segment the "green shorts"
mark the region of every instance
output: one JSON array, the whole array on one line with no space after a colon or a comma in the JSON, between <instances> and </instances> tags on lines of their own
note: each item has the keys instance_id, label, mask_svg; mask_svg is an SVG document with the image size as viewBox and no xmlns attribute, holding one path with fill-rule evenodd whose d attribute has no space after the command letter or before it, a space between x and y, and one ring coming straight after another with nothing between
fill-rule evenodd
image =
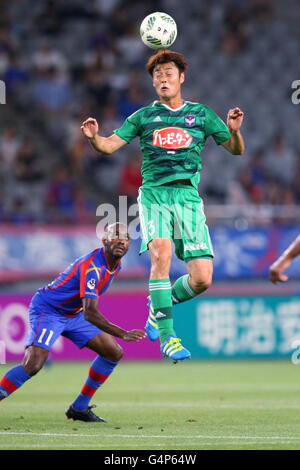
<instances>
[{"instance_id":1,"label":"green shorts","mask_svg":"<svg viewBox=\"0 0 300 470\"><path fill-rule=\"evenodd\" d=\"M178 185L159 186L150 188L146 187L140 187L139 192L138 201L141 230L143 238L140 253L147 251L149 242L156 238L165 238L173 240L175 247L175 254L180 260L188 261L192 258L213 257L213 250L208 228L206 224L206 218L203 209L203 202L195 188L190 186Z\"/></svg>"}]
</instances>

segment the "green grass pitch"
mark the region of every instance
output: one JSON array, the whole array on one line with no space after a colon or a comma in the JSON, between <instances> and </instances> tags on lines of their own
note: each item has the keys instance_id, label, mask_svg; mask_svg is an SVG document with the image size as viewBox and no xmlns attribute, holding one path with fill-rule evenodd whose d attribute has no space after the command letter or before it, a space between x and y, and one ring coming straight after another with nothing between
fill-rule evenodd
<instances>
[{"instance_id":1,"label":"green grass pitch","mask_svg":"<svg viewBox=\"0 0 300 470\"><path fill-rule=\"evenodd\" d=\"M109 380L95 396L92 402L97 404L96 413L107 419L109 423L85 423L67 420L64 413L66 407L78 393L85 379L89 367L89 363L53 363L51 367L42 371L13 395L0 403L0 449L74 449L137 450L242 449L300 449L300 387L299 378L300 366L294 365L287 359L280 361L188 361L174 365L170 363L124 362L119 365ZM0 373L4 373L10 366L0 366Z\"/></svg>"}]
</instances>

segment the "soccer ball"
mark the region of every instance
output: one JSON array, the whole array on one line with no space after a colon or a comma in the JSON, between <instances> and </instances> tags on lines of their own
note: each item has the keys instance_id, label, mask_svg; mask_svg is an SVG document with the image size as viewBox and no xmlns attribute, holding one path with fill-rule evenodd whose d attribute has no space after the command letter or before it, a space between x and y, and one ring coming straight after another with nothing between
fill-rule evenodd
<instances>
[{"instance_id":1,"label":"soccer ball","mask_svg":"<svg viewBox=\"0 0 300 470\"><path fill-rule=\"evenodd\" d=\"M175 20L170 16L162 12L155 12L145 17L142 22L140 28L140 34L141 38L145 45L153 49L167 48L171 46L174 42L176 38L177 34L177 26Z\"/></svg>"}]
</instances>

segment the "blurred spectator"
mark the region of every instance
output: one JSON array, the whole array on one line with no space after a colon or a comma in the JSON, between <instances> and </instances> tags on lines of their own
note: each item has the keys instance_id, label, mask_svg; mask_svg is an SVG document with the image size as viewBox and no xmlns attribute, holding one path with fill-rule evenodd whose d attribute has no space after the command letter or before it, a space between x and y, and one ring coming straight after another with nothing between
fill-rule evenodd
<instances>
[{"instance_id":1,"label":"blurred spectator","mask_svg":"<svg viewBox=\"0 0 300 470\"><path fill-rule=\"evenodd\" d=\"M130 158L128 162L124 167L121 175L119 189L119 194L128 196L129 201L128 204L132 204L132 203L136 202L137 197L138 193L138 190L142 183L141 168L141 157L140 153L134 153Z\"/></svg>"},{"instance_id":2,"label":"blurred spectator","mask_svg":"<svg viewBox=\"0 0 300 470\"><path fill-rule=\"evenodd\" d=\"M80 186L76 188L74 199L75 200L74 209L74 222L81 225L95 223L96 217L96 205L93 199L84 186Z\"/></svg>"},{"instance_id":3,"label":"blurred spectator","mask_svg":"<svg viewBox=\"0 0 300 470\"><path fill-rule=\"evenodd\" d=\"M70 163L70 171L72 175L85 174L91 165L91 160L99 158L99 154L94 150L86 139L84 139L82 135L78 134L77 138L73 138L72 144L70 146L68 150L69 161Z\"/></svg>"},{"instance_id":4,"label":"blurred spectator","mask_svg":"<svg viewBox=\"0 0 300 470\"><path fill-rule=\"evenodd\" d=\"M104 71L112 70L115 65L116 61L116 57L110 48L108 48L103 44L96 44L93 48L86 53L83 58L83 64L86 68L91 69L106 70Z\"/></svg>"},{"instance_id":5,"label":"blurred spectator","mask_svg":"<svg viewBox=\"0 0 300 470\"><path fill-rule=\"evenodd\" d=\"M35 83L33 90L33 97L37 105L43 110L49 113L61 114L70 102L71 96L71 90L68 81L62 76L61 76L56 68L52 67L43 72Z\"/></svg>"},{"instance_id":6,"label":"blurred spectator","mask_svg":"<svg viewBox=\"0 0 300 470\"><path fill-rule=\"evenodd\" d=\"M10 33L9 29L8 28L4 26L0 26L0 57L2 53L9 57L9 54L11 54L16 50L17 46L16 42Z\"/></svg>"},{"instance_id":7,"label":"blurred spectator","mask_svg":"<svg viewBox=\"0 0 300 470\"><path fill-rule=\"evenodd\" d=\"M28 183L32 184L36 181L40 181L43 177L43 173L41 167L41 163L33 144L31 139L25 138L19 147L18 153L15 160L15 175L17 180L22 183Z\"/></svg>"},{"instance_id":8,"label":"blurred spectator","mask_svg":"<svg viewBox=\"0 0 300 470\"><path fill-rule=\"evenodd\" d=\"M114 9L109 19L109 28L114 34L116 38L120 38L121 37L125 34L127 30L130 25L130 20L128 16L128 11L125 5L120 5L120 6Z\"/></svg>"},{"instance_id":9,"label":"blurred spectator","mask_svg":"<svg viewBox=\"0 0 300 470\"><path fill-rule=\"evenodd\" d=\"M221 37L220 45L220 49L225 55L230 56L234 55L238 53L242 47L243 41L242 43L241 37L237 34L230 31L224 31L222 36Z\"/></svg>"},{"instance_id":10,"label":"blurred spectator","mask_svg":"<svg viewBox=\"0 0 300 470\"><path fill-rule=\"evenodd\" d=\"M275 205L281 204L282 200L282 189L278 184L277 182L271 179L269 179L265 185L264 189L265 193L264 203L266 204Z\"/></svg>"},{"instance_id":11,"label":"blurred spectator","mask_svg":"<svg viewBox=\"0 0 300 470\"><path fill-rule=\"evenodd\" d=\"M116 107L112 105L110 105L104 108L101 108L101 126L102 132L104 136L110 136L113 132L115 129L119 128L122 124L122 120L119 119L117 113Z\"/></svg>"},{"instance_id":12,"label":"blurred spectator","mask_svg":"<svg viewBox=\"0 0 300 470\"><path fill-rule=\"evenodd\" d=\"M59 6L57 2L53 0L48 0L45 5L43 9L35 19L35 22L38 27L39 31L44 35L54 36L60 33L62 29L63 21L62 23L61 12Z\"/></svg>"},{"instance_id":13,"label":"blurred spectator","mask_svg":"<svg viewBox=\"0 0 300 470\"><path fill-rule=\"evenodd\" d=\"M86 90L89 95L91 99L95 100L98 106L106 106L109 102L111 97L112 89L110 83L110 76L108 72L102 69L95 67L91 67L87 69L85 77Z\"/></svg>"},{"instance_id":14,"label":"blurred spectator","mask_svg":"<svg viewBox=\"0 0 300 470\"><path fill-rule=\"evenodd\" d=\"M55 170L53 177L48 190L47 199L47 203L49 212L50 220L55 222L66 223L70 223L74 222L75 214L75 193L76 191L75 186L66 167L61 166Z\"/></svg>"},{"instance_id":15,"label":"blurred spectator","mask_svg":"<svg viewBox=\"0 0 300 470\"><path fill-rule=\"evenodd\" d=\"M6 70L3 77L6 85L7 94L8 96L18 92L22 90L22 85L28 84L29 76L23 64L21 64L20 59L17 54L13 53L10 55Z\"/></svg>"},{"instance_id":16,"label":"blurred spectator","mask_svg":"<svg viewBox=\"0 0 300 470\"><path fill-rule=\"evenodd\" d=\"M139 33L136 27L132 25L127 27L124 35L118 40L117 47L121 59L126 63L131 66L142 64L142 59L145 51L145 47L139 36Z\"/></svg>"},{"instance_id":17,"label":"blurred spectator","mask_svg":"<svg viewBox=\"0 0 300 470\"><path fill-rule=\"evenodd\" d=\"M14 171L14 167L16 158L21 144L19 136L17 134L17 129L13 126L8 126L4 128L1 138L0 136L0 155L1 169L1 173L6 179L11 177Z\"/></svg>"},{"instance_id":18,"label":"blurred spectator","mask_svg":"<svg viewBox=\"0 0 300 470\"><path fill-rule=\"evenodd\" d=\"M273 11L274 5L273 6L274 1L272 0L253 0L250 4L249 12L255 20L260 22L263 23L269 23L272 18Z\"/></svg>"},{"instance_id":19,"label":"blurred spectator","mask_svg":"<svg viewBox=\"0 0 300 470\"><path fill-rule=\"evenodd\" d=\"M288 185L292 183L293 176L295 171L296 157L294 153L288 145L283 135L280 133L275 136L272 147L267 153L265 157L266 170L267 170L269 178L272 178L278 181L279 184Z\"/></svg>"},{"instance_id":20,"label":"blurred spectator","mask_svg":"<svg viewBox=\"0 0 300 470\"><path fill-rule=\"evenodd\" d=\"M245 3L241 2L233 1L229 1L226 7L224 14L224 30L221 36L221 51L227 55L233 55L244 49L246 46L249 33L248 20L249 19L248 14L247 8L245 7Z\"/></svg>"},{"instance_id":21,"label":"blurred spectator","mask_svg":"<svg viewBox=\"0 0 300 470\"><path fill-rule=\"evenodd\" d=\"M254 184L257 185L263 185L265 182L267 178L266 169L264 161L264 152L261 148L260 150L256 150L256 151L252 156L250 160L251 172L251 178Z\"/></svg>"},{"instance_id":22,"label":"blurred spectator","mask_svg":"<svg viewBox=\"0 0 300 470\"><path fill-rule=\"evenodd\" d=\"M146 98L144 93L141 88L138 88L131 86L127 91L120 95L117 105L120 118L123 120L136 111L142 107L146 105Z\"/></svg>"},{"instance_id":23,"label":"blurred spectator","mask_svg":"<svg viewBox=\"0 0 300 470\"><path fill-rule=\"evenodd\" d=\"M16 225L21 224L28 224L34 222L34 218L32 214L30 214L22 197L17 196L13 201L12 206L9 211L6 215L5 221L9 223L16 224Z\"/></svg>"},{"instance_id":24,"label":"blurred spectator","mask_svg":"<svg viewBox=\"0 0 300 470\"><path fill-rule=\"evenodd\" d=\"M292 188L294 195L296 204L299 205L300 201L300 156L298 156L297 161L297 165L293 179L292 184Z\"/></svg>"},{"instance_id":25,"label":"blurred spectator","mask_svg":"<svg viewBox=\"0 0 300 470\"><path fill-rule=\"evenodd\" d=\"M106 17L107 17L117 8L121 1L122 0L95 0L95 7L98 12Z\"/></svg>"},{"instance_id":26,"label":"blurred spectator","mask_svg":"<svg viewBox=\"0 0 300 470\"><path fill-rule=\"evenodd\" d=\"M46 72L50 70L57 70L61 75L66 73L68 68L68 64L66 59L64 55L59 51L53 47L52 47L50 43L44 41L39 47L37 51L33 54L32 63L37 73L41 73Z\"/></svg>"},{"instance_id":27,"label":"blurred spectator","mask_svg":"<svg viewBox=\"0 0 300 470\"><path fill-rule=\"evenodd\" d=\"M20 146L16 157L14 169L15 171L15 185L13 191L14 192L13 196L14 200L20 200L24 206L25 210L32 214L34 218L38 219L43 217L44 179L44 174L42 168L41 161L38 156L37 151L32 142L31 139L25 138Z\"/></svg>"},{"instance_id":28,"label":"blurred spectator","mask_svg":"<svg viewBox=\"0 0 300 470\"><path fill-rule=\"evenodd\" d=\"M239 205L246 204L250 203L250 199L251 185L252 182L251 177L251 172L248 167L241 170L236 180L232 181L227 188L226 203L228 204Z\"/></svg>"},{"instance_id":29,"label":"blurred spectator","mask_svg":"<svg viewBox=\"0 0 300 470\"><path fill-rule=\"evenodd\" d=\"M15 50L16 45L8 29L8 28L0 26L0 76L4 74L9 64L9 57Z\"/></svg>"}]
</instances>

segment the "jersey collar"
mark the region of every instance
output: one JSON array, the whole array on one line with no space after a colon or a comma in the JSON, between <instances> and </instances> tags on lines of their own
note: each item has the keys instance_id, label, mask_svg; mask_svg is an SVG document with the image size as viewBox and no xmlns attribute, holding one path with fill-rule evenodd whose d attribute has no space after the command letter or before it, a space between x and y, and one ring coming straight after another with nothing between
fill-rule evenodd
<instances>
[{"instance_id":1,"label":"jersey collar","mask_svg":"<svg viewBox=\"0 0 300 470\"><path fill-rule=\"evenodd\" d=\"M165 104L160 102L161 101L156 100L155 102L154 100L153 106L158 105L164 106L166 108L171 111L176 112L180 110L184 107L185 107L187 103L185 100L183 104L179 107L175 109L172 108Z\"/></svg>"}]
</instances>

